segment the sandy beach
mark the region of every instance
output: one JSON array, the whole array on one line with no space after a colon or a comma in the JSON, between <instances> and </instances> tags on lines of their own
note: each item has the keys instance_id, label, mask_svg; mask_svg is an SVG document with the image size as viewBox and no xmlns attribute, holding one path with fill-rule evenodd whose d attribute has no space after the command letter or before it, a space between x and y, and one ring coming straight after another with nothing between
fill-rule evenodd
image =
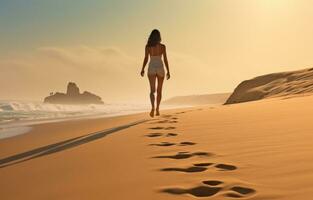
<instances>
[{"instance_id":1,"label":"sandy beach","mask_svg":"<svg viewBox=\"0 0 313 200\"><path fill-rule=\"evenodd\" d=\"M285 99L270 99L240 104L214 107L206 106L167 111L157 118L151 119L146 113L102 119L80 120L36 125L30 133L6 139L0 140L1 151L0 190L2 199L81 199L132 200L209 199L267 199L310 200L313 193L313 167L312 156L313 136L311 131L313 127L311 122L313 111L311 104L313 96Z\"/></svg>"},{"instance_id":2,"label":"sandy beach","mask_svg":"<svg viewBox=\"0 0 313 200\"><path fill-rule=\"evenodd\" d=\"M0 48L0 200L243 200L313 200L313 195L313 25L313 0L254 0L144 1L92 0L0 1L0 23L1 27Z\"/></svg>"}]
</instances>

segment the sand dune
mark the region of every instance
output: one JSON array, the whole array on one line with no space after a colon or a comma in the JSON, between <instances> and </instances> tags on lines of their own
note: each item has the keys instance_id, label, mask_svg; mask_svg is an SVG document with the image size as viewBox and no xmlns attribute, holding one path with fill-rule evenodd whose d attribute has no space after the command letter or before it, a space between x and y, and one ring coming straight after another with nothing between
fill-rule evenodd
<instances>
[{"instance_id":1,"label":"sand dune","mask_svg":"<svg viewBox=\"0 0 313 200\"><path fill-rule=\"evenodd\" d=\"M2 199L95 199L118 200L181 200L204 199L220 200L225 199L276 200L311 200L313 193L313 161L313 136L312 132L313 96L281 100L276 98L246 103L214 107L206 106L167 111L157 118L148 118L146 113L113 118L73 121L36 125L31 133L11 138L0 140L0 190Z\"/></svg>"},{"instance_id":2,"label":"sand dune","mask_svg":"<svg viewBox=\"0 0 313 200\"><path fill-rule=\"evenodd\" d=\"M275 73L261 76L248 80L244 81L238 85L234 91L227 100L225 104L230 104L258 100L266 98L275 97L289 96L294 95L301 95L311 93L313 92L313 68L309 68L311 69L307 69L289 72Z\"/></svg>"},{"instance_id":3,"label":"sand dune","mask_svg":"<svg viewBox=\"0 0 313 200\"><path fill-rule=\"evenodd\" d=\"M181 96L174 97L164 101L164 104L173 105L206 105L210 104L219 105L224 104L227 99L230 95L230 93L218 93L216 94L211 94L199 95Z\"/></svg>"}]
</instances>

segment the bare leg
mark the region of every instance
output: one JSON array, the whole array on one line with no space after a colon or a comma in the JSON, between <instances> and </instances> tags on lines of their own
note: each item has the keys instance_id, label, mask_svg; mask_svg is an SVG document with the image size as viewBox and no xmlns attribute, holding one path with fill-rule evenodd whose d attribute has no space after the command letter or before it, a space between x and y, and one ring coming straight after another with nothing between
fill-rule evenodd
<instances>
[{"instance_id":1,"label":"bare leg","mask_svg":"<svg viewBox=\"0 0 313 200\"><path fill-rule=\"evenodd\" d=\"M150 116L153 117L154 117L155 103L155 94L154 96L155 92L156 76L157 75L148 75L150 86L150 93L151 109Z\"/></svg>"},{"instance_id":2,"label":"bare leg","mask_svg":"<svg viewBox=\"0 0 313 200\"><path fill-rule=\"evenodd\" d=\"M160 103L162 98L162 89L164 78L164 77L157 76L158 83L157 88L157 102L156 111L156 115L158 116L160 115L159 110Z\"/></svg>"}]
</instances>

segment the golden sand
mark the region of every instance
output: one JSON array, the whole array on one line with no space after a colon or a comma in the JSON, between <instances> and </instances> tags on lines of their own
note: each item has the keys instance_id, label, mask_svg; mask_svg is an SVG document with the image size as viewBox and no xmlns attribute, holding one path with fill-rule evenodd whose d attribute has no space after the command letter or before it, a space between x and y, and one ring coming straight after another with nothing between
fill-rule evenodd
<instances>
[{"instance_id":1,"label":"golden sand","mask_svg":"<svg viewBox=\"0 0 313 200\"><path fill-rule=\"evenodd\" d=\"M291 200L311 200L313 195L313 125L312 121L313 111L313 97L301 97L289 99L272 99L241 104L213 107L206 106L167 111L160 117L152 119L145 114L140 114L102 119L82 120L36 125L31 133L6 139L0 141L0 181L1 199L89 199L122 200L185 200L198 198L219 200L224 199L238 199L268 200L272 199Z\"/></svg>"}]
</instances>

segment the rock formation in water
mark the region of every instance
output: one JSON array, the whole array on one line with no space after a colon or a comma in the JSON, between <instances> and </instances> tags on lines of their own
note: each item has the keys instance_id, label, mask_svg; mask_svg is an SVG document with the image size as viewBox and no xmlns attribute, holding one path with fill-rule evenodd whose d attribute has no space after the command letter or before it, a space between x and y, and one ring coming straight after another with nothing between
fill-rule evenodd
<instances>
[{"instance_id":1,"label":"rock formation in water","mask_svg":"<svg viewBox=\"0 0 313 200\"><path fill-rule=\"evenodd\" d=\"M269 74L261 76L248 80L241 82L235 89L228 99L225 104L231 104L252 101L275 97L283 97L285 98L297 95L312 94L313 92L313 68L309 69L294 71Z\"/></svg>"},{"instance_id":2,"label":"rock formation in water","mask_svg":"<svg viewBox=\"0 0 313 200\"><path fill-rule=\"evenodd\" d=\"M44 99L44 103L61 104L103 104L103 102L100 97L96 95L89 92L85 91L82 93L80 93L80 91L78 87L75 83L71 82L69 82L67 86L67 92L65 93L56 92L54 95L52 92L52 94Z\"/></svg>"}]
</instances>

